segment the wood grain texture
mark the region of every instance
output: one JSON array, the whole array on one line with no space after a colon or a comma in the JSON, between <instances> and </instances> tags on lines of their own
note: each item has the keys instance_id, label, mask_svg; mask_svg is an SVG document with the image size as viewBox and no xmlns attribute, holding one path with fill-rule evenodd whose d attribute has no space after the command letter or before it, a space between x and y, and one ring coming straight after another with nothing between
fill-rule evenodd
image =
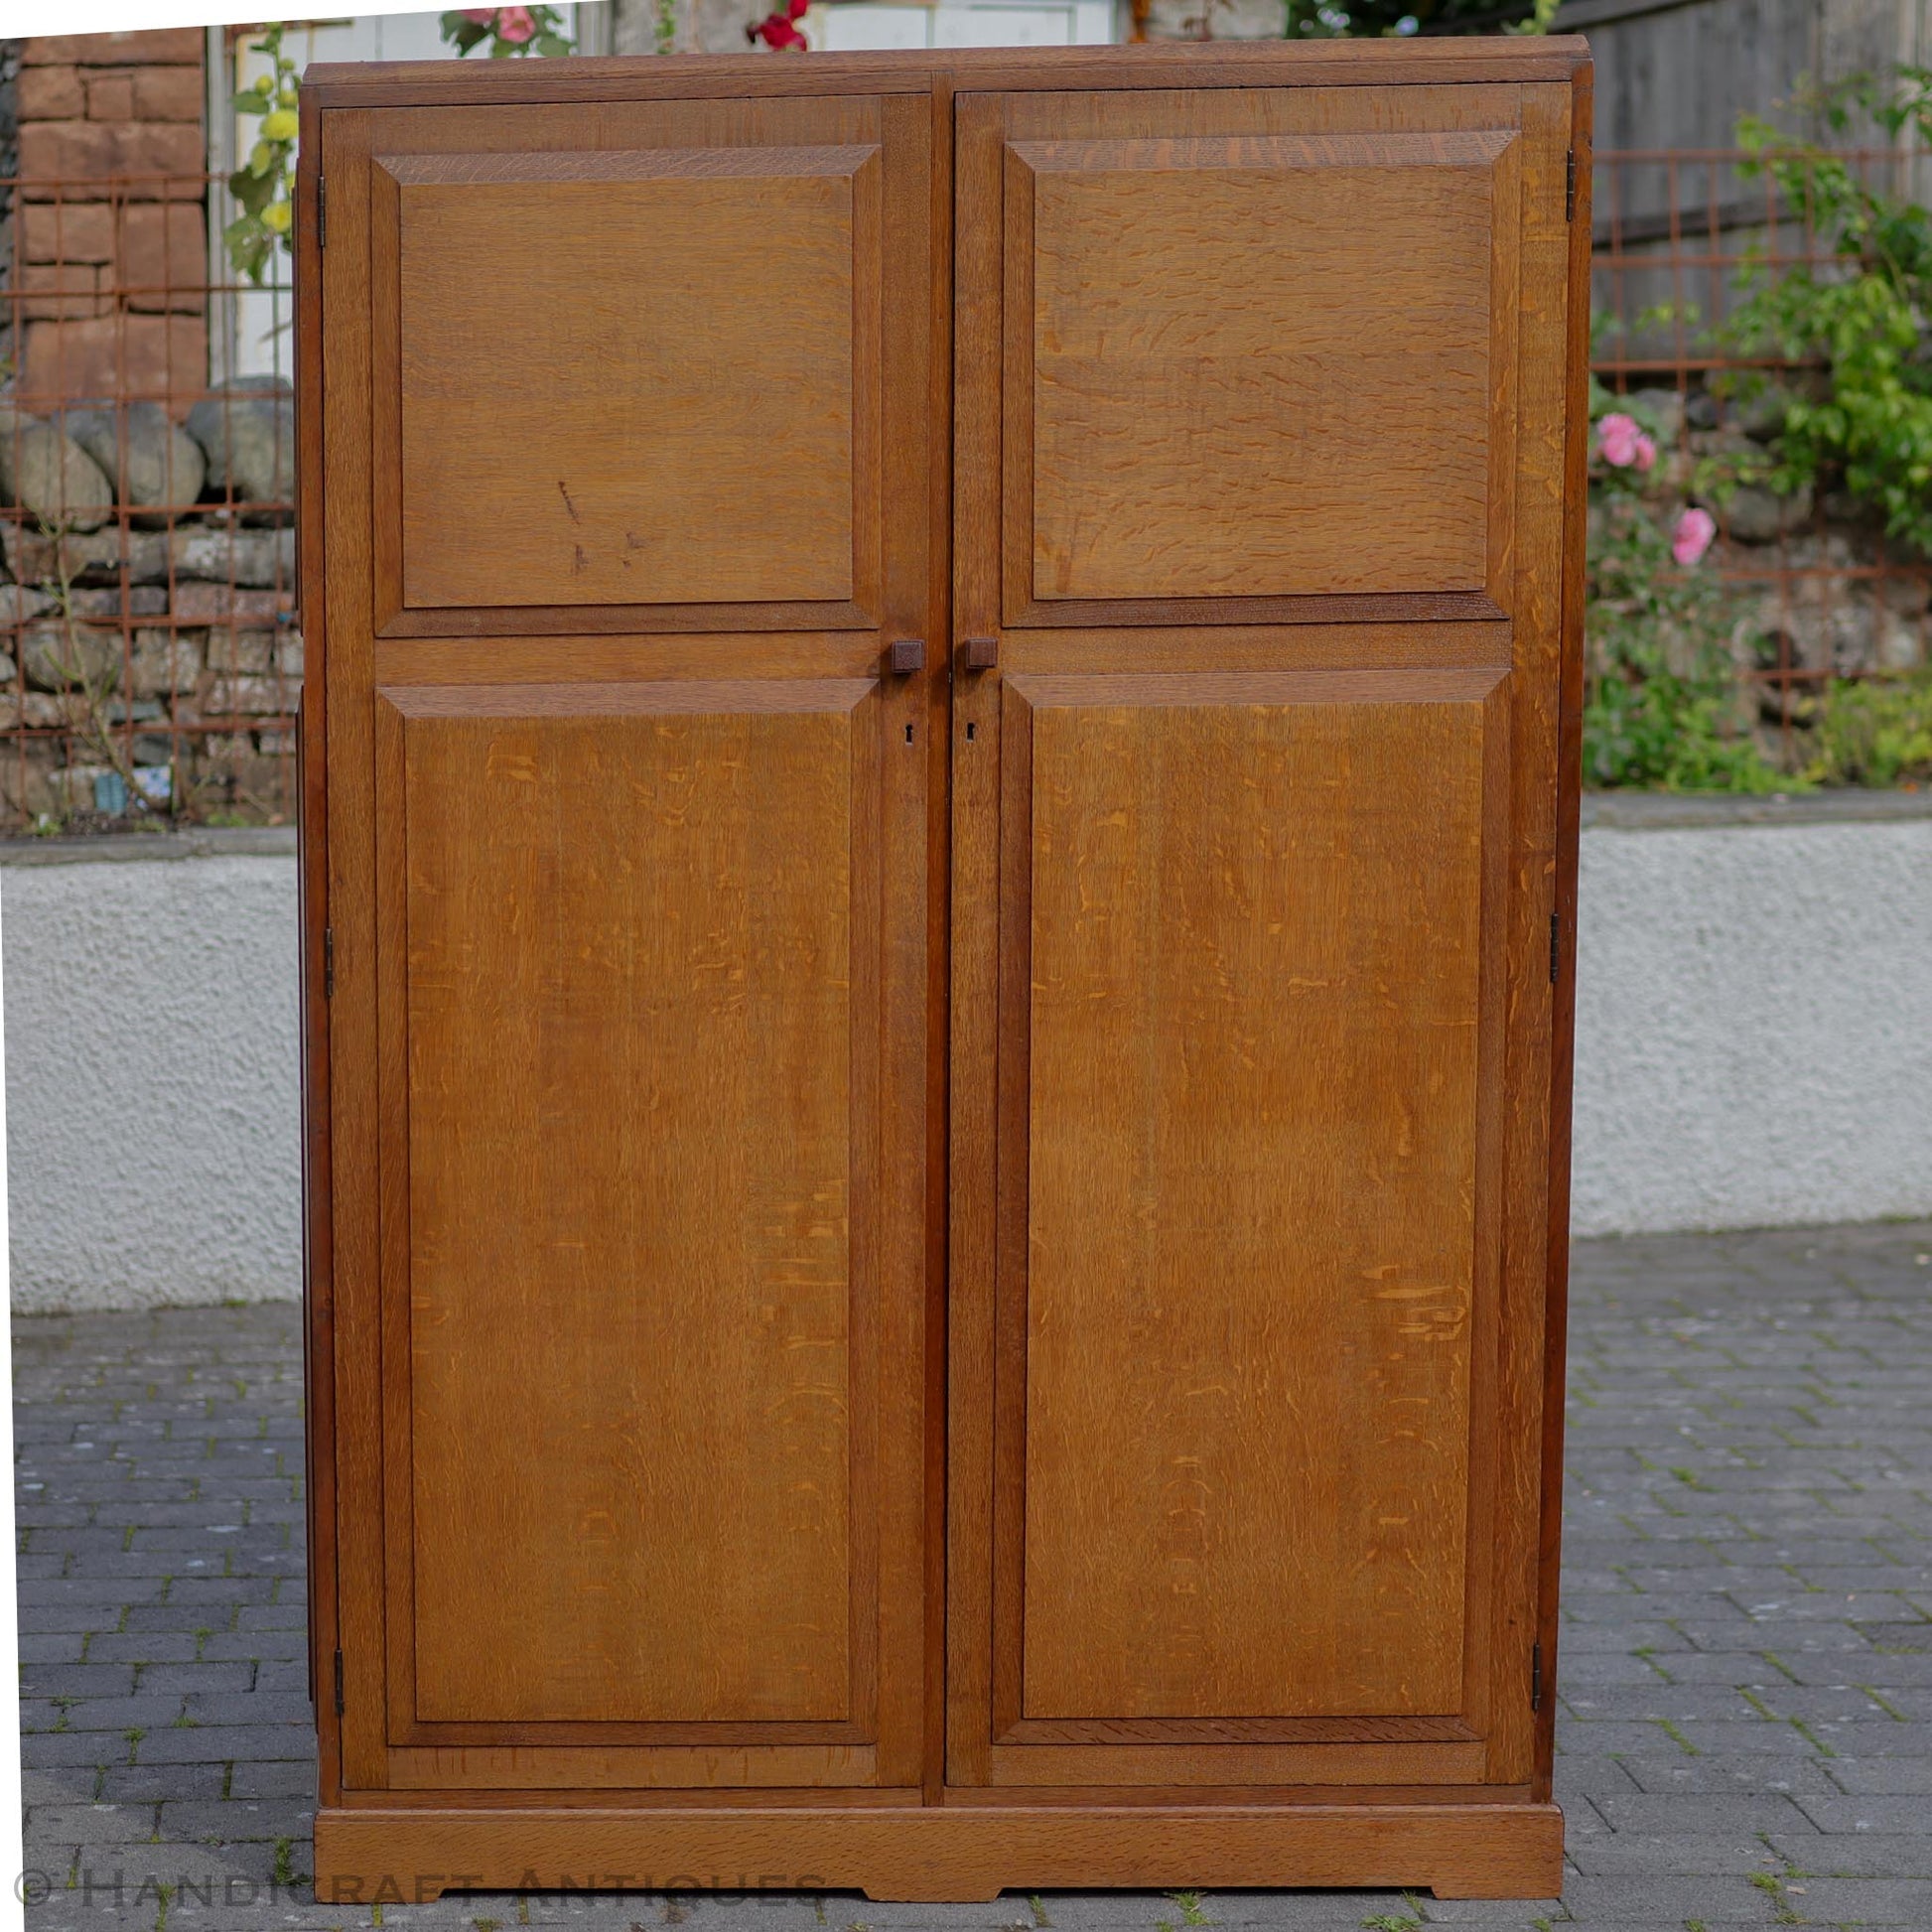
<instances>
[{"instance_id":1,"label":"wood grain texture","mask_svg":"<svg viewBox=\"0 0 1932 1932\"><path fill-rule=\"evenodd\" d=\"M1108 1807L933 1806L911 1811L477 1811L323 1810L316 1818L316 1896L341 1905L375 1899L386 1876L391 1900L428 1901L450 1887L563 1889L586 1880L643 1890L712 1885L772 1890L860 1889L877 1899L987 1901L1000 1893L1068 1887L1210 1888L1358 1885L1428 1887L1439 1897L1551 1897L1562 1885L1562 1818L1555 1805L1387 1805L1359 1802L1342 1807Z\"/></svg>"},{"instance_id":2,"label":"wood grain texture","mask_svg":"<svg viewBox=\"0 0 1932 1932\"><path fill-rule=\"evenodd\" d=\"M1404 691L1400 673L1381 673L1382 699L1299 703L1260 675L1008 682L1034 708L1026 1293L1025 1711L1029 1718L1365 1717L1455 1712L1460 1702L1472 1309L1486 674L1463 674L1460 701Z\"/></svg>"},{"instance_id":3,"label":"wood grain texture","mask_svg":"<svg viewBox=\"0 0 1932 1932\"><path fill-rule=\"evenodd\" d=\"M868 1219L877 1134L876 885L869 875L877 783L864 755L870 684L768 680L763 684L412 689L383 707L401 741L403 792L384 816L404 883L407 1197L416 1714L424 1721L794 1721L854 1715L849 1591L870 1592L852 1499L855 1308L869 1312L879 1287L855 1263L852 1223Z\"/></svg>"},{"instance_id":4,"label":"wood grain texture","mask_svg":"<svg viewBox=\"0 0 1932 1932\"><path fill-rule=\"evenodd\" d=\"M1481 591L1487 587L1492 188L1507 131L1188 138L1017 143L1008 153L1009 303L1032 332L1032 367L1009 365L1009 380L1032 388L1031 593L1036 598L1278 597L1330 593ZM1013 278L1031 280L1030 305Z\"/></svg>"},{"instance_id":5,"label":"wood grain texture","mask_svg":"<svg viewBox=\"0 0 1932 1932\"><path fill-rule=\"evenodd\" d=\"M878 153L860 146L401 158L384 163L399 193L402 594L404 606L661 604L878 600ZM478 526L518 532L515 543L477 543Z\"/></svg>"}]
</instances>

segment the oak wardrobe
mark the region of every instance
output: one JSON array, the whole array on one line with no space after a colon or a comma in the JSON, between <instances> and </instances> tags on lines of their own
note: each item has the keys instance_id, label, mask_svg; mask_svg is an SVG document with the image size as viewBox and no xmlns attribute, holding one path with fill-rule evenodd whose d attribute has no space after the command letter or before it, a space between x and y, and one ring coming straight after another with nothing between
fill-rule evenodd
<instances>
[{"instance_id":1,"label":"oak wardrobe","mask_svg":"<svg viewBox=\"0 0 1932 1932\"><path fill-rule=\"evenodd\" d=\"M317 1893L344 1900L554 1885L858 1887L885 1898L984 1898L1011 1887L1413 1884L1448 1894L1554 1894L1563 1833L1551 1786L1588 306L1588 68L1581 41L1552 39L311 68L303 92L298 216L311 1602L320 1752Z\"/></svg>"}]
</instances>

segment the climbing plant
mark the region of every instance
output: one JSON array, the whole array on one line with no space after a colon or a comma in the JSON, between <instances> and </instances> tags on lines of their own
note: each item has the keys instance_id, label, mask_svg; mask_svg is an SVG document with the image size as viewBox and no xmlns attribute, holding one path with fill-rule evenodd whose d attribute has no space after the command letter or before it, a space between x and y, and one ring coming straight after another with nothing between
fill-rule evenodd
<instances>
[{"instance_id":1,"label":"climbing plant","mask_svg":"<svg viewBox=\"0 0 1932 1932\"><path fill-rule=\"evenodd\" d=\"M1823 366L1818 389L1784 397L1770 484L1783 493L1838 484L1881 514L1887 534L1932 555L1932 363L1927 356L1927 327L1932 315L1932 209L1867 185L1843 156L1783 134L1765 120L1746 115L1737 130L1753 171L1768 174L1788 207L1807 212L1829 259L1819 264L1775 265L1763 251L1746 259L1746 298L1725 332L1737 352ZM1932 146L1932 69L1901 66L1884 84L1863 77L1815 98L1829 127L1841 134L1863 115L1894 139L1909 134L1921 146Z\"/></svg>"},{"instance_id":2,"label":"climbing plant","mask_svg":"<svg viewBox=\"0 0 1932 1932\"><path fill-rule=\"evenodd\" d=\"M225 249L236 271L260 287L278 248L287 250L292 227L292 184L298 132L298 73L294 62L283 52L284 25L267 25L249 50L267 57L271 70L233 94L233 104L238 114L260 118L257 135L242 166L228 177L227 187L240 211L224 228Z\"/></svg>"}]
</instances>

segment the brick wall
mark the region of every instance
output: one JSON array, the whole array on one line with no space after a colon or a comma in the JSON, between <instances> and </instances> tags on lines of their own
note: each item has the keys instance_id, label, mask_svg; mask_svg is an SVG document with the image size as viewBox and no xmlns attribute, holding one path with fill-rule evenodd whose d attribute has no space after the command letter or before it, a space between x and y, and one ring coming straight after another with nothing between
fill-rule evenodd
<instances>
[{"instance_id":1,"label":"brick wall","mask_svg":"<svg viewBox=\"0 0 1932 1932\"><path fill-rule=\"evenodd\" d=\"M19 191L9 304L20 400L191 396L206 384L207 367L207 235L204 194L195 179L206 174L204 34L191 29L38 38L22 42L17 91Z\"/></svg>"}]
</instances>

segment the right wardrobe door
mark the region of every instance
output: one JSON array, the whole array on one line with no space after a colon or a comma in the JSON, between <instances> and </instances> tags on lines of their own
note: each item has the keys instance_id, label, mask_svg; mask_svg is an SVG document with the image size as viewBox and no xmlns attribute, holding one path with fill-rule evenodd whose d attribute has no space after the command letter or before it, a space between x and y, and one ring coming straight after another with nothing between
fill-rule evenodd
<instances>
[{"instance_id":1,"label":"right wardrobe door","mask_svg":"<svg viewBox=\"0 0 1932 1932\"><path fill-rule=\"evenodd\" d=\"M1527 1788L1537 1781L1535 1691L1552 1092L1571 112L1569 86L1464 84L960 94L957 116L953 1023L947 1781L966 1799L1024 1787Z\"/></svg>"}]
</instances>

